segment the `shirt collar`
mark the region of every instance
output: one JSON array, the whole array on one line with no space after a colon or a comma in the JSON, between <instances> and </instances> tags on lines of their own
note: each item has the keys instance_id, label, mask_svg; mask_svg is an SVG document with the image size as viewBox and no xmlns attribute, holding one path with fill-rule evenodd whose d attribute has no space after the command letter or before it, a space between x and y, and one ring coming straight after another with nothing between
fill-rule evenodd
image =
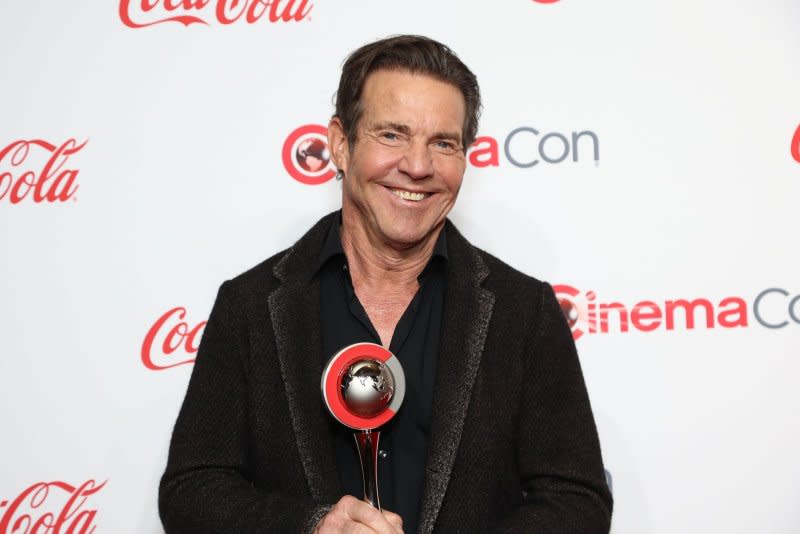
<instances>
[{"instance_id":1,"label":"shirt collar","mask_svg":"<svg viewBox=\"0 0 800 534\"><path fill-rule=\"evenodd\" d=\"M333 218L318 259L315 271L317 273L321 270L323 266L329 262L332 258L337 257L345 258L344 251L341 242L340 230L341 220L341 210L339 216ZM435 244L431 260L428 265L429 267L434 258L440 258L445 261L449 258L447 250L447 245L444 227L440 232Z\"/></svg>"}]
</instances>

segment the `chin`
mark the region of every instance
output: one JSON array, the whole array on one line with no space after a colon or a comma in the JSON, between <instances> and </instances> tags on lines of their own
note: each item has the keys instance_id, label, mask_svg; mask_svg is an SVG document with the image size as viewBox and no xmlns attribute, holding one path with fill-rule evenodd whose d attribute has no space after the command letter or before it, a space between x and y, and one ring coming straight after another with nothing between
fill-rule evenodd
<instances>
[{"instance_id":1,"label":"chin","mask_svg":"<svg viewBox=\"0 0 800 534\"><path fill-rule=\"evenodd\" d=\"M429 236L435 227L415 225L414 227L403 228L398 225L388 228L384 235L388 242L398 245L404 248L408 248L421 243Z\"/></svg>"}]
</instances>

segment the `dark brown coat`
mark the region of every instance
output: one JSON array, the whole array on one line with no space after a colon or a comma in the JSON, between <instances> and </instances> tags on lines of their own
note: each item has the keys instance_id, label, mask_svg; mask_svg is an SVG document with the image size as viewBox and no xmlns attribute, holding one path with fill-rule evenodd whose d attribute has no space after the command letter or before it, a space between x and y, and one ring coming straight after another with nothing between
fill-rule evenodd
<instances>
[{"instance_id":1,"label":"dark brown coat","mask_svg":"<svg viewBox=\"0 0 800 534\"><path fill-rule=\"evenodd\" d=\"M419 533L504 532L607 534L613 503L605 482L596 430L572 336L550 286L516 271L490 255L470 245L448 221L446 228L449 257L443 323ZM319 284L312 271L333 216L327 216L291 247L221 286L202 341L184 403L174 429L167 467L160 486L159 509L167 534L306 532L341 496L328 417L318 388L323 362L319 308Z\"/></svg>"}]
</instances>

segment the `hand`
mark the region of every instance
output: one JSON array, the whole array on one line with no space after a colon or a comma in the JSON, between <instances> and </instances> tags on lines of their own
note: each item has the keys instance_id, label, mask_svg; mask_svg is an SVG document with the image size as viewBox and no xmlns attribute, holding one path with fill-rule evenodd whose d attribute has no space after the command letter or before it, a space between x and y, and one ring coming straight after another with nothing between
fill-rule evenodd
<instances>
[{"instance_id":1,"label":"hand","mask_svg":"<svg viewBox=\"0 0 800 534\"><path fill-rule=\"evenodd\" d=\"M334 506L319 522L314 530L314 534L403 534L401 517L395 513L385 510L381 512L366 502L349 495L345 495Z\"/></svg>"}]
</instances>

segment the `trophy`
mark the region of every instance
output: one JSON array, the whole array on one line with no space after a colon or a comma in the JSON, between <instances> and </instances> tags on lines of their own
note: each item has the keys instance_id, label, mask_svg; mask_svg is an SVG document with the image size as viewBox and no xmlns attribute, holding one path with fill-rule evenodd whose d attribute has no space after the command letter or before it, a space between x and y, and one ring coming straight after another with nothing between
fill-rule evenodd
<instances>
[{"instance_id":1,"label":"trophy","mask_svg":"<svg viewBox=\"0 0 800 534\"><path fill-rule=\"evenodd\" d=\"M377 429L393 418L402 403L405 393L405 376L400 362L390 351L375 343L356 343L341 350L330 359L323 372L321 382L322 395L328 409L335 419L353 430L361 466L364 500L381 510L378 491L377 464L380 433Z\"/></svg>"}]
</instances>

